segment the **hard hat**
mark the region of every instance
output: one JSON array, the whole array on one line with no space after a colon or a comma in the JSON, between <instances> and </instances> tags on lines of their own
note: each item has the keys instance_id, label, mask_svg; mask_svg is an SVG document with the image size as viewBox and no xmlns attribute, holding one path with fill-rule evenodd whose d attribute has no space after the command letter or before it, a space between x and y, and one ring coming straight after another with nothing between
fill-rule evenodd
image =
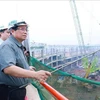
<instances>
[{"instance_id":1,"label":"hard hat","mask_svg":"<svg viewBox=\"0 0 100 100\"><path fill-rule=\"evenodd\" d=\"M0 31L5 30L3 29L8 29L8 27L3 25L1 26L0 27Z\"/></svg>"},{"instance_id":2,"label":"hard hat","mask_svg":"<svg viewBox=\"0 0 100 100\"><path fill-rule=\"evenodd\" d=\"M8 24L8 28L10 29L16 27L24 25L28 26L28 25L25 21L21 20L21 21L14 20L12 21Z\"/></svg>"}]
</instances>

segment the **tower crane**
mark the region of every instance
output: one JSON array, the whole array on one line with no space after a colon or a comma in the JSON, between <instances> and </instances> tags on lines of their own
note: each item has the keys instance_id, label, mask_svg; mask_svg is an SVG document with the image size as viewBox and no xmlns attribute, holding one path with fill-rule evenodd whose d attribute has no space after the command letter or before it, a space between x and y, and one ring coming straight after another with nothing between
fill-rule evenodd
<instances>
[{"instance_id":1,"label":"tower crane","mask_svg":"<svg viewBox=\"0 0 100 100\"><path fill-rule=\"evenodd\" d=\"M77 9L75 2L75 0L70 0L70 5L73 17L74 21L74 23L76 31L78 41L81 54L83 55L86 54L85 45L84 46L84 41L82 33L82 31L80 23L78 14Z\"/></svg>"}]
</instances>

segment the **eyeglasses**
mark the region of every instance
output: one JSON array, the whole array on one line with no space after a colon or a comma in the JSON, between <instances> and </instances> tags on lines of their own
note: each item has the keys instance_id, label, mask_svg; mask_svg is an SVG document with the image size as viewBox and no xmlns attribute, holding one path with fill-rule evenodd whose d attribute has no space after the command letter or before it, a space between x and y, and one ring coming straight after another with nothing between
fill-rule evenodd
<instances>
[{"instance_id":1,"label":"eyeglasses","mask_svg":"<svg viewBox=\"0 0 100 100\"><path fill-rule=\"evenodd\" d=\"M17 30L26 31L27 33L28 29L26 28L17 28Z\"/></svg>"}]
</instances>

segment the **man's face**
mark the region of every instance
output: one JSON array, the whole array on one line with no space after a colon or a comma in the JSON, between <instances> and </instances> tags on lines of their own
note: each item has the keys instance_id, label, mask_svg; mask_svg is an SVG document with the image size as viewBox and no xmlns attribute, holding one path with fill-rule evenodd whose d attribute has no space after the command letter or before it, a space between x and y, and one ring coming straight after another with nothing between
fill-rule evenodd
<instances>
[{"instance_id":1,"label":"man's face","mask_svg":"<svg viewBox=\"0 0 100 100\"><path fill-rule=\"evenodd\" d=\"M8 29L6 30L5 31L1 33L1 37L4 41L5 40L10 36L10 33Z\"/></svg>"},{"instance_id":2,"label":"man's face","mask_svg":"<svg viewBox=\"0 0 100 100\"><path fill-rule=\"evenodd\" d=\"M25 25L21 26L19 26L16 31L12 32L13 36L20 42L21 42L27 38L27 26Z\"/></svg>"}]
</instances>

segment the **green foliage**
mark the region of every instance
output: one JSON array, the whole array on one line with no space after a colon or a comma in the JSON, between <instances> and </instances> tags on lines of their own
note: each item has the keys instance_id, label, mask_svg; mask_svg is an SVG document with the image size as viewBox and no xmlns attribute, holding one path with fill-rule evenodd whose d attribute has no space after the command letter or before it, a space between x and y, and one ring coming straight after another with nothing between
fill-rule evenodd
<instances>
[{"instance_id":1,"label":"green foliage","mask_svg":"<svg viewBox=\"0 0 100 100\"><path fill-rule=\"evenodd\" d=\"M88 57L87 59L86 57L82 59L82 66L86 69L87 69L89 64Z\"/></svg>"},{"instance_id":2,"label":"green foliage","mask_svg":"<svg viewBox=\"0 0 100 100\"><path fill-rule=\"evenodd\" d=\"M90 69L90 73L96 72L95 71L100 69L100 67L97 67L98 59L97 57L94 57L91 63ZM82 64L86 71L87 71L88 66L89 68L89 62L90 64L88 57L87 59L86 57L82 59Z\"/></svg>"}]
</instances>

